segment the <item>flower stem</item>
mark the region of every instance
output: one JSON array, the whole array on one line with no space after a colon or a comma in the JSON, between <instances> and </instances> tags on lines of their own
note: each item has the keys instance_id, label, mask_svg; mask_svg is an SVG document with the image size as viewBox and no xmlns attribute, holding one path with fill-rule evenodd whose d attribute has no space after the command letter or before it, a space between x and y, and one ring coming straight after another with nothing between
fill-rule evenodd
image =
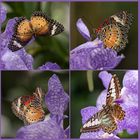
<instances>
[{"instance_id":1,"label":"flower stem","mask_svg":"<svg viewBox=\"0 0 140 140\"><path fill-rule=\"evenodd\" d=\"M87 79L89 91L92 92L94 89L93 74L93 71L87 71Z\"/></svg>"}]
</instances>

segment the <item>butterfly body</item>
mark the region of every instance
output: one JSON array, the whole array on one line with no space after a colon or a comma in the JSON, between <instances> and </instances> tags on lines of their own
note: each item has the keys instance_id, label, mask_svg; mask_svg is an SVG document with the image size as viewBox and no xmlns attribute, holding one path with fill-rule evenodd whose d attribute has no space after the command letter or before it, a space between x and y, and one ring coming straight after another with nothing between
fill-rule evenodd
<instances>
[{"instance_id":1,"label":"butterfly body","mask_svg":"<svg viewBox=\"0 0 140 140\"><path fill-rule=\"evenodd\" d=\"M30 124L40 121L44 120L45 116L45 113L42 106L42 92L40 88L37 88L35 93L32 94L34 95L22 96L20 97L15 99L12 103L12 110L15 115L20 119L24 121L25 124Z\"/></svg>"},{"instance_id":2,"label":"butterfly body","mask_svg":"<svg viewBox=\"0 0 140 140\"><path fill-rule=\"evenodd\" d=\"M49 18L46 14L40 11L36 11L38 12L34 12L31 17L30 20L28 20L24 17L18 17L20 18L16 19L16 23L14 27L14 33L8 45L8 48L13 51L16 51L24 47L33 37L44 36L44 35L53 36L58 34L64 31L64 29L63 25L54 20Z\"/></svg>"},{"instance_id":3,"label":"butterfly body","mask_svg":"<svg viewBox=\"0 0 140 140\"><path fill-rule=\"evenodd\" d=\"M113 75L110 82L107 94L106 100L106 104L102 106L102 109L96 113L86 121L86 122L81 129L81 133L91 132L95 132L101 130L101 129L105 132L110 134L117 129L117 121L121 121L123 120L125 116L125 112L119 104L115 102L116 100L121 98L121 95L120 90L121 90L120 86L119 81L116 75Z\"/></svg>"},{"instance_id":4,"label":"butterfly body","mask_svg":"<svg viewBox=\"0 0 140 140\"><path fill-rule=\"evenodd\" d=\"M113 15L104 21L103 24L102 24L97 28L95 32L96 32L96 35L102 42L103 40L104 48L109 48L113 49L118 52L123 49L124 49L126 45L128 42L128 35L127 35L129 31L130 27L132 23L133 18L132 14L131 14L126 11L122 11L118 13L114 15Z\"/></svg>"}]
</instances>

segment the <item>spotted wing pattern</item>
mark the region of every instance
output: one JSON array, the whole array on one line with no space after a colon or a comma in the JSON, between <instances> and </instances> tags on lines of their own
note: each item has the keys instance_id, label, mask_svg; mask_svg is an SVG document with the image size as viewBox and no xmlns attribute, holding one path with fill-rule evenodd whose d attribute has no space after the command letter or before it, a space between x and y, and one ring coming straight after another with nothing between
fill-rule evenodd
<instances>
[{"instance_id":1,"label":"spotted wing pattern","mask_svg":"<svg viewBox=\"0 0 140 140\"><path fill-rule=\"evenodd\" d=\"M112 113L114 117L116 120L120 120L120 121L124 119L125 115L125 112L120 105L116 104L112 107Z\"/></svg>"},{"instance_id":2,"label":"spotted wing pattern","mask_svg":"<svg viewBox=\"0 0 140 140\"><path fill-rule=\"evenodd\" d=\"M101 110L93 115L90 119L86 121L86 122L81 129L81 133L91 132L95 132L100 130L101 129L105 132L110 134L117 129L117 121L121 121L123 120L125 116L125 112L119 104L115 102L116 100L121 98L121 90L119 81L117 76L114 74L111 79L110 82L108 89L106 100L106 105L103 105Z\"/></svg>"},{"instance_id":3,"label":"spotted wing pattern","mask_svg":"<svg viewBox=\"0 0 140 140\"><path fill-rule=\"evenodd\" d=\"M24 121L24 124L31 124L39 121L44 120L45 116L45 113L42 106L42 95L43 97L42 90L39 88L37 88L35 93L32 94L34 95L22 96L20 97L15 99L12 103L12 110L15 115L20 119Z\"/></svg>"},{"instance_id":4,"label":"spotted wing pattern","mask_svg":"<svg viewBox=\"0 0 140 140\"><path fill-rule=\"evenodd\" d=\"M8 45L8 48L13 51L16 51L22 48L29 43L30 40L34 37L43 36L41 35L46 35L53 36L58 34L64 31L64 29L63 25L56 21L50 18L44 13L41 11L37 11L33 13L30 19L31 20L28 20L24 17L18 17L20 18L16 19L16 23L14 27L14 33Z\"/></svg>"},{"instance_id":5,"label":"spotted wing pattern","mask_svg":"<svg viewBox=\"0 0 140 140\"><path fill-rule=\"evenodd\" d=\"M51 19L44 13L40 11L37 11L32 14L30 22L32 26L32 28L35 34L35 36L46 35L46 34L52 36L56 35L64 31L64 29L63 25L58 22L55 20Z\"/></svg>"},{"instance_id":6,"label":"spotted wing pattern","mask_svg":"<svg viewBox=\"0 0 140 140\"><path fill-rule=\"evenodd\" d=\"M106 48L110 48L116 50L118 52L123 49L124 49L126 45L128 42L128 33L133 20L133 18L132 14L131 14L126 11L122 11L118 13L114 15L113 15L107 19L106 19L104 23L99 26L100 27L96 29L96 33L98 38L103 41L105 49Z\"/></svg>"},{"instance_id":7,"label":"spotted wing pattern","mask_svg":"<svg viewBox=\"0 0 140 140\"><path fill-rule=\"evenodd\" d=\"M12 51L16 51L22 48L32 39L33 33L32 28L30 26L30 22L24 17L18 17L20 18L16 19L16 22L14 28L14 33L10 41L9 40L8 48Z\"/></svg>"},{"instance_id":8,"label":"spotted wing pattern","mask_svg":"<svg viewBox=\"0 0 140 140\"><path fill-rule=\"evenodd\" d=\"M116 74L114 74L111 79L108 89L106 100L106 105L113 105L113 104L115 101L116 100L120 98L121 96L121 89L118 77L117 78Z\"/></svg>"},{"instance_id":9,"label":"spotted wing pattern","mask_svg":"<svg viewBox=\"0 0 140 140\"><path fill-rule=\"evenodd\" d=\"M81 133L91 132L95 132L100 130L101 129L105 132L109 133L109 134L113 132L113 131L117 129L117 125L114 119L114 118L111 113L111 108L110 110L109 106L104 106L104 108L95 114L85 123L81 129Z\"/></svg>"}]
</instances>

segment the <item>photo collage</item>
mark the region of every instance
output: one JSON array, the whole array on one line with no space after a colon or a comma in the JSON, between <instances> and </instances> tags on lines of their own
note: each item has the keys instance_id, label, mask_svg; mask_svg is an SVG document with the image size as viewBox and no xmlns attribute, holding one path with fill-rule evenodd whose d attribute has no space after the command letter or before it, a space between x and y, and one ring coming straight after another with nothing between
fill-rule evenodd
<instances>
[{"instance_id":1,"label":"photo collage","mask_svg":"<svg viewBox=\"0 0 140 140\"><path fill-rule=\"evenodd\" d=\"M91 1L70 1L64 0L60 1L18 0L4 0L0 2L0 62L1 92L0 96L1 102L0 111L1 109L1 139L43 140L52 139L138 139L138 124L139 120L138 99L138 69L139 45L138 40L139 20L138 1Z\"/></svg>"}]
</instances>

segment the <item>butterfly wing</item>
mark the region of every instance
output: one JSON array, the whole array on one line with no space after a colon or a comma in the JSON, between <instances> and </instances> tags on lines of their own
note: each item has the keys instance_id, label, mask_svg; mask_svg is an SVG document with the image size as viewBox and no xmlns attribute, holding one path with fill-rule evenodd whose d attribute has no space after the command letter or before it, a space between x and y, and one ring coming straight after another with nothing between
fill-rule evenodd
<instances>
[{"instance_id":1,"label":"butterfly wing","mask_svg":"<svg viewBox=\"0 0 140 140\"><path fill-rule=\"evenodd\" d=\"M102 119L101 127L103 131L110 134L117 129L117 125L114 118L111 114L107 114L103 116Z\"/></svg>"},{"instance_id":2,"label":"butterfly wing","mask_svg":"<svg viewBox=\"0 0 140 140\"><path fill-rule=\"evenodd\" d=\"M106 105L112 106L116 99L119 99L121 95L121 90L119 80L117 76L116 75L115 73L114 76L113 74L108 88L108 90L106 100Z\"/></svg>"},{"instance_id":3,"label":"butterfly wing","mask_svg":"<svg viewBox=\"0 0 140 140\"><path fill-rule=\"evenodd\" d=\"M37 87L35 92L33 94L34 98L32 98L32 99L29 106L28 106L26 110L25 115L24 123L26 124L30 124L40 121L44 120L45 116L45 113L42 106L42 99L44 94L43 93L41 89L42 88Z\"/></svg>"},{"instance_id":4,"label":"butterfly wing","mask_svg":"<svg viewBox=\"0 0 140 140\"><path fill-rule=\"evenodd\" d=\"M122 12L118 12L117 14L111 16L111 18L113 18L116 23L121 27L124 27L126 32L128 32L132 23L133 19L133 15L132 14L127 12L128 11L120 11Z\"/></svg>"},{"instance_id":5,"label":"butterfly wing","mask_svg":"<svg viewBox=\"0 0 140 140\"><path fill-rule=\"evenodd\" d=\"M49 34L49 29L50 31L49 27L50 29L49 20L47 20L47 18L45 14L41 12L34 12L31 17L30 22L32 26L32 28L36 36L44 35Z\"/></svg>"},{"instance_id":6,"label":"butterfly wing","mask_svg":"<svg viewBox=\"0 0 140 140\"><path fill-rule=\"evenodd\" d=\"M13 113L19 118L21 119L23 115L23 113L20 109L20 104L21 104L19 100L17 99L15 99L12 103L12 104L11 108Z\"/></svg>"},{"instance_id":7,"label":"butterfly wing","mask_svg":"<svg viewBox=\"0 0 140 140\"><path fill-rule=\"evenodd\" d=\"M97 36L98 36L99 39L103 41L105 49L106 48L110 48L116 50L117 52L119 51L126 46L126 43L128 43L127 35L125 31L123 33L123 30L116 24L110 24L110 25L103 27L100 32L99 32Z\"/></svg>"},{"instance_id":8,"label":"butterfly wing","mask_svg":"<svg viewBox=\"0 0 140 140\"><path fill-rule=\"evenodd\" d=\"M82 133L91 132L95 132L100 130L101 128L101 116L103 112L103 110L100 111L95 114L89 119L86 121L86 122L82 127L80 131Z\"/></svg>"},{"instance_id":9,"label":"butterfly wing","mask_svg":"<svg viewBox=\"0 0 140 140\"><path fill-rule=\"evenodd\" d=\"M43 99L44 94L41 88L37 87L35 92L33 94L41 103L42 101L42 97Z\"/></svg>"},{"instance_id":10,"label":"butterfly wing","mask_svg":"<svg viewBox=\"0 0 140 140\"><path fill-rule=\"evenodd\" d=\"M39 106L37 107L36 107L32 105L33 106L30 106L26 109L25 116L24 120L23 120L25 124L26 125L41 121L45 119L45 113L41 105L40 104L40 108Z\"/></svg>"},{"instance_id":11,"label":"butterfly wing","mask_svg":"<svg viewBox=\"0 0 140 140\"><path fill-rule=\"evenodd\" d=\"M15 115L20 119L23 120L25 124L31 124L39 121L44 120L45 116L45 113L43 109L42 102L42 98L43 96L41 88L37 88L34 94L33 92L33 95L27 96L22 96L16 99L12 102L12 110Z\"/></svg>"},{"instance_id":12,"label":"butterfly wing","mask_svg":"<svg viewBox=\"0 0 140 140\"><path fill-rule=\"evenodd\" d=\"M51 19L50 24L50 35L53 36L59 34L64 31L64 26L55 20Z\"/></svg>"},{"instance_id":13,"label":"butterfly wing","mask_svg":"<svg viewBox=\"0 0 140 140\"><path fill-rule=\"evenodd\" d=\"M117 120L123 120L125 116L125 112L119 104L115 103L115 99L116 100L121 98L121 90L119 80L117 76L115 75L117 74L114 74L111 79L108 89L106 101L106 105L111 106L111 113L113 117Z\"/></svg>"},{"instance_id":14,"label":"butterfly wing","mask_svg":"<svg viewBox=\"0 0 140 140\"><path fill-rule=\"evenodd\" d=\"M126 44L127 42L128 44L128 35L127 35L130 28L130 26L132 23L133 18L132 14L129 14L128 12L124 11L121 11L123 12L117 13L118 14L111 16L108 20L107 19L108 23L104 22L106 23L102 24L102 28L99 29L101 30L97 30L97 35L99 39L103 41L105 49L106 48L110 48L116 50L118 52L124 48L125 48Z\"/></svg>"},{"instance_id":15,"label":"butterfly wing","mask_svg":"<svg viewBox=\"0 0 140 140\"><path fill-rule=\"evenodd\" d=\"M85 123L81 129L81 133L91 132L95 132L100 130L101 129L105 132L109 133L109 134L113 132L113 131L117 129L117 125L116 125L115 121L110 112L110 110L107 106L95 114Z\"/></svg>"},{"instance_id":16,"label":"butterfly wing","mask_svg":"<svg viewBox=\"0 0 140 140\"><path fill-rule=\"evenodd\" d=\"M12 105L11 108L13 112L19 119L23 120L24 117L24 113L25 113L24 110L25 110L25 105L24 105L24 101L26 100L27 101L29 99L29 96L24 96L25 98L23 99L23 97L16 98L16 99L12 102ZM23 101L24 100L24 101Z\"/></svg>"},{"instance_id":17,"label":"butterfly wing","mask_svg":"<svg viewBox=\"0 0 140 140\"><path fill-rule=\"evenodd\" d=\"M64 31L64 29L63 25L54 20L49 18L46 14L40 11L37 11L33 13L31 17L30 23L31 23L33 29L36 36L45 35L49 35L51 36L56 35Z\"/></svg>"},{"instance_id":18,"label":"butterfly wing","mask_svg":"<svg viewBox=\"0 0 140 140\"><path fill-rule=\"evenodd\" d=\"M14 33L8 45L8 48L13 51L16 51L22 48L32 39L33 33L32 29L30 25L30 22L24 17L20 17L16 20L16 24L14 26Z\"/></svg>"},{"instance_id":19,"label":"butterfly wing","mask_svg":"<svg viewBox=\"0 0 140 140\"><path fill-rule=\"evenodd\" d=\"M125 115L125 110L124 112L122 108L119 104L115 104L112 108L112 114L115 119L120 121L124 119Z\"/></svg>"},{"instance_id":20,"label":"butterfly wing","mask_svg":"<svg viewBox=\"0 0 140 140\"><path fill-rule=\"evenodd\" d=\"M24 123L26 124L30 124L40 121L44 120L45 116L45 113L43 109L42 103L43 93L41 89L42 88L37 87L36 90L30 98L30 103L27 105L25 106L27 107L25 113ZM26 104L28 103L27 101Z\"/></svg>"}]
</instances>

